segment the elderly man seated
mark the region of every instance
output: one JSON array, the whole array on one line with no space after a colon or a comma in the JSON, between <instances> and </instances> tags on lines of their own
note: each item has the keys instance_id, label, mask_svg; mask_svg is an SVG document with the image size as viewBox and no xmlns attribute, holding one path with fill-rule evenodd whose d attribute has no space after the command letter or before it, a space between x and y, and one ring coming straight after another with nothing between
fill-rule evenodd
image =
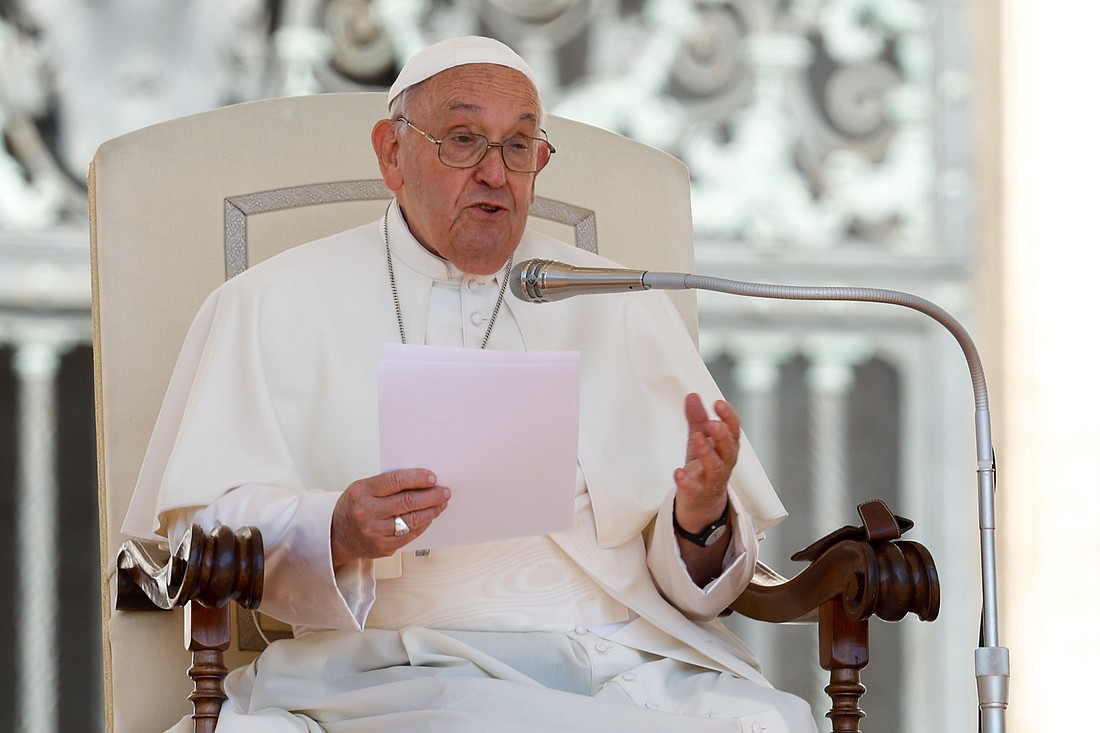
<instances>
[{"instance_id":1,"label":"elderly man seated","mask_svg":"<svg viewBox=\"0 0 1100 733\"><path fill-rule=\"evenodd\" d=\"M522 302L505 290L512 259L542 257L596 267L613 263L525 229L538 175L555 152L540 126L544 113L532 71L514 52L494 40L463 36L435 44L411 59L390 89L390 118L376 122L370 136L385 181L396 197L381 220L285 252L226 282L203 305L185 342L146 456L125 530L133 536L178 538L190 523L259 526L267 549L263 612L294 625L294 638L272 643L252 665L231 672L218 732L485 731L815 731L807 704L768 685L750 651L715 618L750 582L760 535L784 510L664 293L572 299L549 308ZM477 349L580 352L581 396L573 523L569 531L438 549L428 553L401 552L447 511L451 493L427 466L383 472L379 460L377 368L385 342Z\"/></svg>"}]
</instances>

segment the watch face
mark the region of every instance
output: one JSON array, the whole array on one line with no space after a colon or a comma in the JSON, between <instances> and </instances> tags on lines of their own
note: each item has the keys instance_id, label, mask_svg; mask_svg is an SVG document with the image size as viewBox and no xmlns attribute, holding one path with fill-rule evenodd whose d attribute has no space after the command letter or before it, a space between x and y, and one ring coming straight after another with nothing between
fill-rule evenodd
<instances>
[{"instance_id":1,"label":"watch face","mask_svg":"<svg viewBox=\"0 0 1100 733\"><path fill-rule=\"evenodd\" d=\"M705 546L711 546L722 538L725 534L727 530L727 524L723 524L717 528L705 539Z\"/></svg>"},{"instance_id":2,"label":"watch face","mask_svg":"<svg viewBox=\"0 0 1100 733\"><path fill-rule=\"evenodd\" d=\"M716 543L724 537L729 527L728 507L726 512L722 517L703 529L697 534L688 532L681 527L673 516L673 523L674 531L681 537L700 547L708 547Z\"/></svg>"}]
</instances>

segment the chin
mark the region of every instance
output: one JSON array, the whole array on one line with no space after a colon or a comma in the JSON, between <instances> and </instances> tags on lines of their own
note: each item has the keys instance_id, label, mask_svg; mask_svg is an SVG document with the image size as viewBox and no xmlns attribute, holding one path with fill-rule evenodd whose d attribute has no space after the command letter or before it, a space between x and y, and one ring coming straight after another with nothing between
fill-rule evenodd
<instances>
[{"instance_id":1,"label":"chin","mask_svg":"<svg viewBox=\"0 0 1100 733\"><path fill-rule=\"evenodd\" d=\"M457 268L468 274L485 276L494 274L501 270L507 263L509 258L518 246L518 242L506 248L495 246L490 250L485 251L485 255L475 254L463 257L456 257L452 262Z\"/></svg>"}]
</instances>

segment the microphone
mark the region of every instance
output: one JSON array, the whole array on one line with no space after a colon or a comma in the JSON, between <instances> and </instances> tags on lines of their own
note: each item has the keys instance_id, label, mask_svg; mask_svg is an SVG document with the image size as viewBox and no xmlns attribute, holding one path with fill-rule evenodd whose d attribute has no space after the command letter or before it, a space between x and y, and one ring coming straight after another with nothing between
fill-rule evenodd
<instances>
[{"instance_id":1,"label":"microphone","mask_svg":"<svg viewBox=\"0 0 1100 733\"><path fill-rule=\"evenodd\" d=\"M580 267L552 260L530 259L513 267L509 279L510 290L518 298L526 302L541 303L558 301L575 295L643 291L651 289L687 289L686 274L652 272L619 268L602 268Z\"/></svg>"},{"instance_id":2,"label":"microphone","mask_svg":"<svg viewBox=\"0 0 1100 733\"><path fill-rule=\"evenodd\" d=\"M975 404L975 433L977 453L979 533L980 537L982 608L980 645L975 651L975 667L980 713L980 730L986 733L1003 733L1009 680L1009 652L998 643L998 622L994 506L995 470L987 386L983 366L975 344L963 326L945 310L928 300L905 292L876 288L773 285L740 281L701 275L609 268L584 268L550 260L532 259L514 266L509 278L512 293L523 301L537 303L558 301L575 295L640 291L652 289L698 289L743 296L774 299L872 302L897 305L915 310L937 321L951 333L961 348L969 368Z\"/></svg>"}]
</instances>

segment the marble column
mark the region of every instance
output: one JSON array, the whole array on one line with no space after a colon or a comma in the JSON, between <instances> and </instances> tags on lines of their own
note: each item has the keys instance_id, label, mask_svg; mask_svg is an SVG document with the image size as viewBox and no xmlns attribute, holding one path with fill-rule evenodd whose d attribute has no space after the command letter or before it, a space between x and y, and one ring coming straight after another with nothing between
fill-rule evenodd
<instances>
[{"instance_id":1,"label":"marble column","mask_svg":"<svg viewBox=\"0 0 1100 733\"><path fill-rule=\"evenodd\" d=\"M822 536L853 520L849 485L850 481L848 453L848 395L855 381L854 367L868 358L872 351L862 338L854 336L831 335L813 338L806 344L805 351L810 364L806 377L810 393L809 416L809 455L812 484L811 498L813 509L815 536Z\"/></svg>"},{"instance_id":2,"label":"marble column","mask_svg":"<svg viewBox=\"0 0 1100 733\"><path fill-rule=\"evenodd\" d=\"M18 670L17 726L20 733L54 733L57 729L59 663L56 626L58 602L58 492L56 472L56 378L61 354L68 344L50 334L30 333L18 339L13 365L18 382L19 469L16 525L17 530L18 587L16 666Z\"/></svg>"},{"instance_id":3,"label":"marble column","mask_svg":"<svg viewBox=\"0 0 1100 733\"><path fill-rule=\"evenodd\" d=\"M323 91L315 72L316 68L327 60L331 52L331 42L325 31L318 27L321 13L319 0L293 0L284 5L280 27L273 33L273 46L283 75L278 94L288 96L316 94Z\"/></svg>"}]
</instances>

